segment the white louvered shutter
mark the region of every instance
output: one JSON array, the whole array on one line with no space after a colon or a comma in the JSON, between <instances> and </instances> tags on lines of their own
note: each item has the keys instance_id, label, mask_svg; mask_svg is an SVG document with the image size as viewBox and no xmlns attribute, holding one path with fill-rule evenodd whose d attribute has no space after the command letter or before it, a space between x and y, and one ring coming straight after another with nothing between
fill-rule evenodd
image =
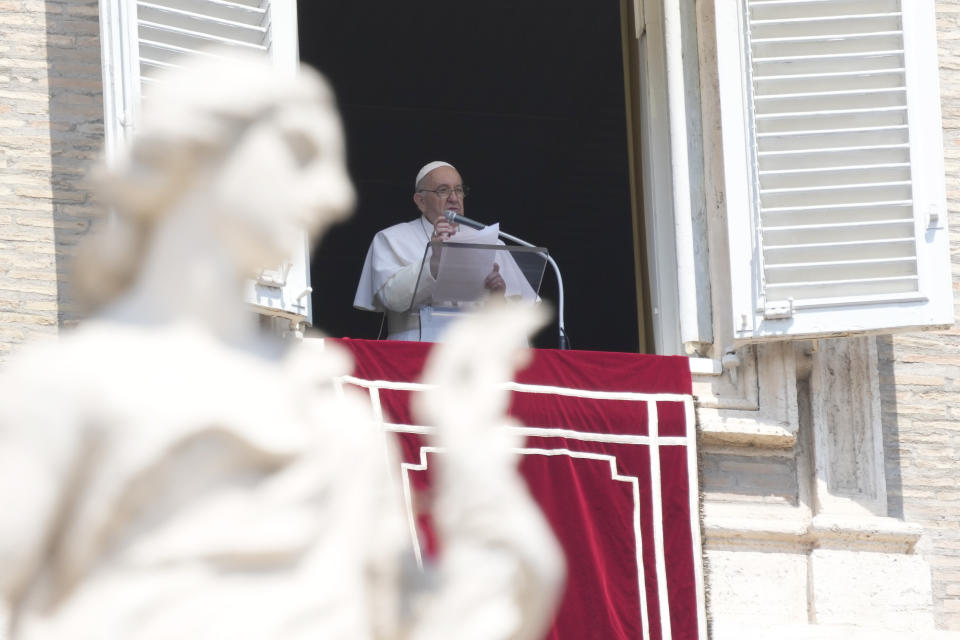
<instances>
[{"instance_id":1,"label":"white louvered shutter","mask_svg":"<svg viewBox=\"0 0 960 640\"><path fill-rule=\"evenodd\" d=\"M280 72L293 72L298 62L296 11L295 0L112 0L101 0L101 28L103 43L106 143L109 157L124 143L136 127L141 98L157 80L158 72L183 65L190 54L202 55L212 47L218 47L221 55L225 52L261 53L270 57ZM303 243L296 255L285 265L267 265L257 280L248 283L246 299L259 313L287 318L295 322L312 322L308 243L305 233Z\"/></svg>"},{"instance_id":2,"label":"white louvered shutter","mask_svg":"<svg viewBox=\"0 0 960 640\"><path fill-rule=\"evenodd\" d=\"M945 201L933 2L929 0L716 0L718 49L734 326L736 340L843 334L951 324L953 319Z\"/></svg>"}]
</instances>

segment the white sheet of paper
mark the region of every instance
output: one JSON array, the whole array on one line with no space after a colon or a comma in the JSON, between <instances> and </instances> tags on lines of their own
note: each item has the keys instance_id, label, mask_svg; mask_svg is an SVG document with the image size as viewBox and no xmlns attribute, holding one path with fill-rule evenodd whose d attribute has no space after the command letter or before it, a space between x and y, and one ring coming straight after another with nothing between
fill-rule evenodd
<instances>
[{"instance_id":1,"label":"white sheet of paper","mask_svg":"<svg viewBox=\"0 0 960 640\"><path fill-rule=\"evenodd\" d=\"M484 279L492 272L496 252L491 250L450 249L441 253L437 280L433 293L434 302L465 301L478 300L485 295ZM452 237L450 241L475 244L497 244L499 229L499 222L481 230L477 230L463 227Z\"/></svg>"}]
</instances>

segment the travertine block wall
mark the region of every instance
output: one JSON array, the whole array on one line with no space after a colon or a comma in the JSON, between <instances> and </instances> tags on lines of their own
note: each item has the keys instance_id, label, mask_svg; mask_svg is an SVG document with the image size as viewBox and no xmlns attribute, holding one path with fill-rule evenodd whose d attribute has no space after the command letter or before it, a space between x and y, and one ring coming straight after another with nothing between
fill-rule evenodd
<instances>
[{"instance_id":1,"label":"travertine block wall","mask_svg":"<svg viewBox=\"0 0 960 640\"><path fill-rule=\"evenodd\" d=\"M69 268L69 260L79 237L86 233L97 211L80 182L91 158L96 156L104 139L98 10L97 0L0 0L0 361L21 343L38 334L53 334L73 320L63 276Z\"/></svg>"},{"instance_id":2,"label":"travertine block wall","mask_svg":"<svg viewBox=\"0 0 960 640\"><path fill-rule=\"evenodd\" d=\"M931 565L935 614L938 628L960 630L960 326L946 331L878 338L881 363L881 387L889 513L924 526L926 533L918 548ZM955 308L960 319L960 37L960 1L941 0L936 3L937 10L941 100L943 117L947 191L954 285Z\"/></svg>"}]
</instances>

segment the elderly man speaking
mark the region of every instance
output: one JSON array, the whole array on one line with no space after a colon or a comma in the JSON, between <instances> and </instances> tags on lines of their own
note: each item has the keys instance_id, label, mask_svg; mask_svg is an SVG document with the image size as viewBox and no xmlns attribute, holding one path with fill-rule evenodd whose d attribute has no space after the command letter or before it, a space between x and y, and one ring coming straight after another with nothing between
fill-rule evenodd
<instances>
[{"instance_id":1,"label":"elderly man speaking","mask_svg":"<svg viewBox=\"0 0 960 640\"><path fill-rule=\"evenodd\" d=\"M422 215L414 220L394 225L377 233L368 250L353 306L359 309L387 313L388 339L403 340L419 340L420 332L418 313L408 313L417 282L426 244L431 241L444 241L455 239L460 226L448 221L443 215L446 210L462 215L468 190L456 168L448 162L434 161L423 166L416 176L413 200ZM485 288L493 294L504 295L506 285L497 263L484 282Z\"/></svg>"}]
</instances>

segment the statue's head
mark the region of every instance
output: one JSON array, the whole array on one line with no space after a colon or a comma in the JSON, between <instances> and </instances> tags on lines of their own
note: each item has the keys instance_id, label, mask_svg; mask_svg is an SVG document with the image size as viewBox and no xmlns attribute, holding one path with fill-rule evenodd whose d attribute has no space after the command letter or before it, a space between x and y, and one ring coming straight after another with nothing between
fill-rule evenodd
<instances>
[{"instance_id":1,"label":"statue's head","mask_svg":"<svg viewBox=\"0 0 960 640\"><path fill-rule=\"evenodd\" d=\"M86 253L81 280L97 282L99 303L110 300L131 284L155 232L170 213L199 200L197 232L210 231L228 252L240 272L253 273L260 268L272 268L288 257L305 230L312 239L351 212L356 197L346 171L344 139L332 92L321 76L307 67L296 73L284 73L260 58L238 59L234 53L229 60L210 55L185 61L182 69L162 76L145 96L142 125L115 162L96 168L91 179L97 198L116 213L114 219L106 222L94 249Z\"/></svg>"}]
</instances>

